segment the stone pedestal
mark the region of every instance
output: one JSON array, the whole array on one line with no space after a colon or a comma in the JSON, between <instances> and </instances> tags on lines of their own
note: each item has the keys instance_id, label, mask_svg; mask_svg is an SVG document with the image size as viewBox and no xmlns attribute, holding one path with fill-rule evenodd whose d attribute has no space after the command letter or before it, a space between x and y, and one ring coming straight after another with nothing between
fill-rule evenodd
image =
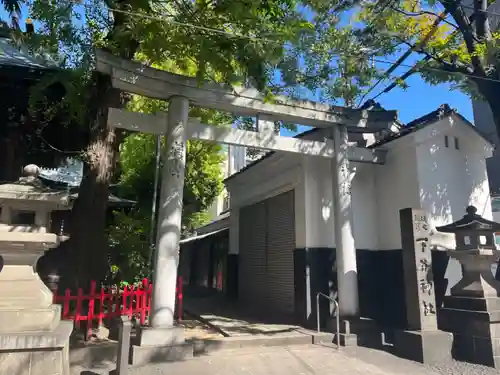
<instances>
[{"instance_id":1,"label":"stone pedestal","mask_svg":"<svg viewBox=\"0 0 500 375\"><path fill-rule=\"evenodd\" d=\"M340 333L340 345L348 347L360 346L380 349L382 346L382 333L376 323L376 322L370 319L361 317L355 319L345 320L341 320L339 329ZM328 323L328 332L336 333L336 325L335 318L331 317Z\"/></svg>"},{"instance_id":2,"label":"stone pedestal","mask_svg":"<svg viewBox=\"0 0 500 375\"><path fill-rule=\"evenodd\" d=\"M407 330L395 331L394 341L396 353L402 357L427 364L447 362L451 360L452 337L450 333L438 330L436 314L437 310L432 269L432 255L429 243L429 225L424 210L407 208L400 211L402 250L405 288L405 295L407 323Z\"/></svg>"},{"instance_id":3,"label":"stone pedestal","mask_svg":"<svg viewBox=\"0 0 500 375\"><path fill-rule=\"evenodd\" d=\"M52 304L52 294L42 281L34 270L37 261L47 249L57 244L57 238L55 234L37 233L12 233L0 232L0 253L3 259L3 267L0 272L0 368L7 374L30 375L69 375L69 360L68 356L69 340L73 327L73 322L60 322L61 311L60 306Z\"/></svg>"},{"instance_id":4,"label":"stone pedestal","mask_svg":"<svg viewBox=\"0 0 500 375\"><path fill-rule=\"evenodd\" d=\"M48 332L8 333L0 333L0 368L2 374L29 375L70 375L69 360L69 340L73 327L73 322L59 322L55 328Z\"/></svg>"},{"instance_id":5,"label":"stone pedestal","mask_svg":"<svg viewBox=\"0 0 500 375\"><path fill-rule=\"evenodd\" d=\"M174 327L168 328L161 328L141 327L135 342L132 344L131 361L131 365L144 365L150 363L179 361L193 357L193 344L185 341L183 328Z\"/></svg>"},{"instance_id":6,"label":"stone pedestal","mask_svg":"<svg viewBox=\"0 0 500 375\"><path fill-rule=\"evenodd\" d=\"M446 363L450 361L451 357L453 337L450 333L437 330L429 330L423 331L417 330L407 331L396 331L394 338L397 353L402 357L426 364Z\"/></svg>"},{"instance_id":7,"label":"stone pedestal","mask_svg":"<svg viewBox=\"0 0 500 375\"><path fill-rule=\"evenodd\" d=\"M459 261L462 265L463 273L462 278L451 290L451 296L444 297L444 307L440 312L440 327L454 334L453 353L456 359L493 367L500 369L500 299L498 295L500 288L500 282L494 279L490 266L500 258L500 252L489 249L474 249L476 250L448 251L449 255Z\"/></svg>"}]
</instances>

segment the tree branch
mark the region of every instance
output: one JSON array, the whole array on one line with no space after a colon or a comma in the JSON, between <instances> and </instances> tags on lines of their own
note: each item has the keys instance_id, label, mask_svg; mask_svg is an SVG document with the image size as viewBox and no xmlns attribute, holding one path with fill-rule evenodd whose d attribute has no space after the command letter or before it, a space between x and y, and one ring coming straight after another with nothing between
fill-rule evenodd
<instances>
[{"instance_id":1,"label":"tree branch","mask_svg":"<svg viewBox=\"0 0 500 375\"><path fill-rule=\"evenodd\" d=\"M437 62L441 65L441 69L445 70L451 73L459 73L467 75L474 75L475 71L472 68L462 64L448 62L437 56L421 48L416 48L412 44L402 40L400 41L413 49L413 51L424 55L429 59L433 60Z\"/></svg>"},{"instance_id":2,"label":"tree branch","mask_svg":"<svg viewBox=\"0 0 500 375\"><path fill-rule=\"evenodd\" d=\"M427 14L435 17L441 21L448 24L456 29L460 28L459 27L445 18L438 14L429 11L409 12L408 12L396 7L392 7L390 8L397 12L409 17L417 17L421 15Z\"/></svg>"},{"instance_id":3,"label":"tree branch","mask_svg":"<svg viewBox=\"0 0 500 375\"><path fill-rule=\"evenodd\" d=\"M473 28L471 22L465 13L463 7L459 6L461 1L462 0L440 0L441 4L444 6L445 10L451 14L458 26L460 31L462 34L469 53L474 70L474 74L485 77L486 75L484 67L479 57L475 55L477 43L477 37Z\"/></svg>"}]
</instances>

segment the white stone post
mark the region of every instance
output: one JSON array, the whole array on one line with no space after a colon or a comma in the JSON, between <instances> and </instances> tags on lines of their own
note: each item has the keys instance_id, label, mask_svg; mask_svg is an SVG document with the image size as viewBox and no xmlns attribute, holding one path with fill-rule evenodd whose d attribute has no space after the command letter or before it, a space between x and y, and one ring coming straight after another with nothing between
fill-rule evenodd
<instances>
[{"instance_id":1,"label":"white stone post","mask_svg":"<svg viewBox=\"0 0 500 375\"><path fill-rule=\"evenodd\" d=\"M162 175L161 190L156 243L156 250L154 258L153 289L150 324L152 328L172 328L174 319L175 297L179 256L179 244L181 229L183 192L185 171L186 149L185 128L188 120L189 100L183 97L173 97L169 100L168 117L168 126L166 132L166 147Z\"/></svg>"},{"instance_id":2,"label":"white stone post","mask_svg":"<svg viewBox=\"0 0 500 375\"><path fill-rule=\"evenodd\" d=\"M332 168L333 184L332 188L334 205L334 216L336 251L336 256L339 304L340 315L343 317L354 317L358 315L359 309L356 252L353 233L352 222L352 215L350 175L348 156L348 135L346 126L339 125L333 127L333 135L335 155L332 159Z\"/></svg>"}]
</instances>

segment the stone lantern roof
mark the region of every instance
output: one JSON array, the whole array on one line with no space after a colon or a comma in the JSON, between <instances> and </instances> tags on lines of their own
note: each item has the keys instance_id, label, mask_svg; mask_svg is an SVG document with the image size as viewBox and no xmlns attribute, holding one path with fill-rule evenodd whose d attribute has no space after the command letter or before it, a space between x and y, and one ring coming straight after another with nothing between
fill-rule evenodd
<instances>
[{"instance_id":1,"label":"stone lantern roof","mask_svg":"<svg viewBox=\"0 0 500 375\"><path fill-rule=\"evenodd\" d=\"M29 165L24 168L24 176L17 181L0 185L0 207L10 207L18 209L31 209L35 207L44 207L47 211L66 210L71 209L70 192L66 189L56 189L45 185L42 179L38 178L41 169L35 165Z\"/></svg>"},{"instance_id":2,"label":"stone lantern roof","mask_svg":"<svg viewBox=\"0 0 500 375\"><path fill-rule=\"evenodd\" d=\"M444 226L436 227L437 230L444 233L455 233L465 231L479 231L496 232L500 231L500 223L488 220L477 214L477 208L473 206L466 207L466 215L463 216L462 219Z\"/></svg>"},{"instance_id":3,"label":"stone lantern roof","mask_svg":"<svg viewBox=\"0 0 500 375\"><path fill-rule=\"evenodd\" d=\"M471 250L474 251L481 251L487 249L492 251L496 251L495 232L500 231L500 224L486 219L477 214L477 208L473 206L468 206L466 209L466 215L461 219L453 223L444 226L436 227L437 231L441 232L454 234L456 243L456 250L467 251Z\"/></svg>"}]
</instances>

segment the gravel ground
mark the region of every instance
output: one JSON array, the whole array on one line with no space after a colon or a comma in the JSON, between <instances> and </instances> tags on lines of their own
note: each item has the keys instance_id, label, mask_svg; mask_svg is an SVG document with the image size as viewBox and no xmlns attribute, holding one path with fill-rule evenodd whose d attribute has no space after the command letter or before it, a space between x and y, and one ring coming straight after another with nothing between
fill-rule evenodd
<instances>
[{"instance_id":1,"label":"gravel ground","mask_svg":"<svg viewBox=\"0 0 500 375\"><path fill-rule=\"evenodd\" d=\"M452 363L444 365L426 366L429 370L442 375L496 375L500 374L500 370L480 365L472 364L464 362L453 361Z\"/></svg>"}]
</instances>

